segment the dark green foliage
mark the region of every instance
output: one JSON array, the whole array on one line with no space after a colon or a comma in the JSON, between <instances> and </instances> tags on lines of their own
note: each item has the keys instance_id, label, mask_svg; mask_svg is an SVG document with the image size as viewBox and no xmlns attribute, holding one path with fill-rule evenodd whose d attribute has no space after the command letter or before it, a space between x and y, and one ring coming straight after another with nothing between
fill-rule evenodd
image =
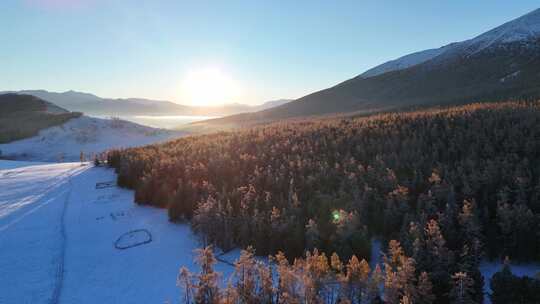
<instances>
[{"instance_id":1,"label":"dark green foliage","mask_svg":"<svg viewBox=\"0 0 540 304\"><path fill-rule=\"evenodd\" d=\"M325 252L335 251L347 257L354 253L367 258L368 241L372 235L382 235L386 240L400 238L410 256L413 241L402 238L412 220L423 230L430 219L436 219L448 250L453 253L455 264L465 245L476 254L472 269L477 266L477 259L485 252L490 257L508 255L517 260L532 260L540 258L539 235L523 231L539 225L538 208L540 165L540 102L507 102L503 103L488 103L404 113L391 113L353 119L333 119L275 124L241 131L189 137L163 144L125 150L111 151L107 161L119 172L118 183L123 186L136 189L136 202L169 208L170 220L190 219L197 215L193 225L200 227L199 219L211 221L214 242L244 246L253 245L259 254L269 254L283 249L288 256L299 256L308 247L316 246ZM333 212L341 212L352 219L342 223L332 218ZM472 207L463 212L464 201ZM199 207L211 200L204 210ZM312 229L307 233L310 219Z\"/></svg>"},{"instance_id":2,"label":"dark green foliage","mask_svg":"<svg viewBox=\"0 0 540 304\"><path fill-rule=\"evenodd\" d=\"M34 136L42 129L62 124L73 118L81 116L81 113L76 113L68 112L46 102L36 97L28 95L5 94L0 96L0 143L5 143L20 139Z\"/></svg>"},{"instance_id":3,"label":"dark green foliage","mask_svg":"<svg viewBox=\"0 0 540 304\"><path fill-rule=\"evenodd\" d=\"M188 137L163 144L109 152L107 161L119 172L118 183L136 190L135 202L168 208L170 220L190 219L194 229L205 241L225 248L253 246L259 256L283 251L290 260L316 248L327 255L336 251L344 260L354 255L369 259L371 236L379 236L385 241L398 240L402 245L403 263L407 270L400 275L429 278L425 289L432 293L436 303L466 302L483 303L483 279L478 269L481 258L510 255L514 260L540 260L540 234L530 231L539 231L540 163L540 102L505 102L476 104L411 112L383 114L360 118L315 120L275 124L240 131ZM406 301L418 297L402 287L388 272L388 285L393 297Z\"/></svg>"},{"instance_id":4,"label":"dark green foliage","mask_svg":"<svg viewBox=\"0 0 540 304\"><path fill-rule=\"evenodd\" d=\"M494 274L491 280L491 285L492 293L490 297L493 304L504 304L508 303L519 304L531 304L540 303L540 280L528 277L517 277L512 274L509 266L505 265L501 271Z\"/></svg>"}]
</instances>

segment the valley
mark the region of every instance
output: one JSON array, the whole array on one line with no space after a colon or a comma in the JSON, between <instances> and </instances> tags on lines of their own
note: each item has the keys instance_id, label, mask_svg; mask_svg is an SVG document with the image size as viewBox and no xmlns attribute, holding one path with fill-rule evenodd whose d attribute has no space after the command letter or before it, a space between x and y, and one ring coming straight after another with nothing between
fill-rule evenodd
<instances>
[{"instance_id":1,"label":"valley","mask_svg":"<svg viewBox=\"0 0 540 304\"><path fill-rule=\"evenodd\" d=\"M35 0L29 1L0 1L1 66L0 87L0 304L168 303L191 304L540 304L540 9L534 0L496 1L314 1L275 2L263 1L148 1Z\"/></svg>"}]
</instances>

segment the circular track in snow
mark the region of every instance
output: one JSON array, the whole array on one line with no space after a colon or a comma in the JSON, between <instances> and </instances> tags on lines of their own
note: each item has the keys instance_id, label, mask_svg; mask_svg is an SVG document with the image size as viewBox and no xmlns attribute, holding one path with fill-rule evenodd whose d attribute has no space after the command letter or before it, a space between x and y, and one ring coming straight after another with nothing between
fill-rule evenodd
<instances>
[{"instance_id":1,"label":"circular track in snow","mask_svg":"<svg viewBox=\"0 0 540 304\"><path fill-rule=\"evenodd\" d=\"M122 250L131 248L146 244L152 242L152 235L148 230L144 229L138 229L127 232L123 234L118 238L114 244L115 248Z\"/></svg>"}]
</instances>

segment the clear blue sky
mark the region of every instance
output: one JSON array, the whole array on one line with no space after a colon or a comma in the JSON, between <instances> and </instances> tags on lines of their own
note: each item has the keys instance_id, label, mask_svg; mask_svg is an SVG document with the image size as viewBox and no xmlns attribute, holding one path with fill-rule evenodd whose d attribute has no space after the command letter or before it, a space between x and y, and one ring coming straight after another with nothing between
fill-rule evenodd
<instances>
[{"instance_id":1,"label":"clear blue sky","mask_svg":"<svg viewBox=\"0 0 540 304\"><path fill-rule=\"evenodd\" d=\"M202 69L217 69L239 89L232 101L254 103L281 98L297 98L314 91L328 87L354 76L373 66L408 53L470 38L489 29L540 7L538 0L487 0L479 1L459 0L437 1L431 0L269 1L97 0L0 0L0 90L43 89L54 91L75 90L89 92L106 97L143 97L189 103L182 91L186 77Z\"/></svg>"}]
</instances>

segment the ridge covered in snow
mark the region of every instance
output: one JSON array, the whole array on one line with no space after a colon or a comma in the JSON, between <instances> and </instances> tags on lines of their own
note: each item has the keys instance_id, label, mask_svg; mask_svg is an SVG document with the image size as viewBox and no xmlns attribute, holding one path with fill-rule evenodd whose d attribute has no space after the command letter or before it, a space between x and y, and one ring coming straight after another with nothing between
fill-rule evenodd
<instances>
[{"instance_id":1,"label":"ridge covered in snow","mask_svg":"<svg viewBox=\"0 0 540 304\"><path fill-rule=\"evenodd\" d=\"M498 44L512 43L518 41L525 41L536 38L540 36L540 9L537 9L525 15L504 24L478 36L470 40L463 42L470 46L478 46L478 49L474 50L477 51Z\"/></svg>"},{"instance_id":2,"label":"ridge covered in snow","mask_svg":"<svg viewBox=\"0 0 540 304\"><path fill-rule=\"evenodd\" d=\"M363 73L361 76L365 78L371 77L383 74L392 71L405 69L412 66L425 62L433 58L438 56L447 50L450 46L445 46L440 48L434 49L430 49L409 54L394 60L389 61L385 63L375 67Z\"/></svg>"},{"instance_id":3,"label":"ridge covered in snow","mask_svg":"<svg viewBox=\"0 0 540 304\"><path fill-rule=\"evenodd\" d=\"M79 161L81 151L88 157L94 153L100 153L112 148L121 148L145 145L170 139L181 136L180 132L152 128L117 119L104 119L83 116L70 120L62 125L41 130L37 136L0 145L1 156L21 160L46 161Z\"/></svg>"},{"instance_id":4,"label":"ridge covered in snow","mask_svg":"<svg viewBox=\"0 0 540 304\"><path fill-rule=\"evenodd\" d=\"M383 74L388 72L402 70L431 60L445 53L457 51L463 52L467 55L471 55L493 46L521 41L526 41L540 37L540 8L486 32L472 39L447 45L440 48L430 49L409 54L394 60L392 60L372 68L360 75L363 79Z\"/></svg>"}]
</instances>

